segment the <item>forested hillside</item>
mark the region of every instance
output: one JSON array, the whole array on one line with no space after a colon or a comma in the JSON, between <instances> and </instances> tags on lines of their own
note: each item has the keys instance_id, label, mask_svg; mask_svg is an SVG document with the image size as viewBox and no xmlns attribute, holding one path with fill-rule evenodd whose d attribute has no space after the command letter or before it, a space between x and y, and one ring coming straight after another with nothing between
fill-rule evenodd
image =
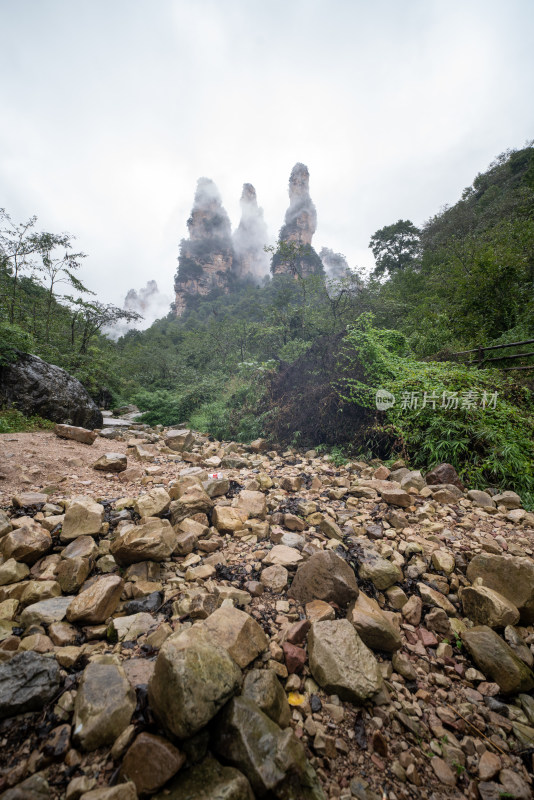
<instances>
[{"instance_id":1,"label":"forested hillside","mask_svg":"<svg viewBox=\"0 0 534 800\"><path fill-rule=\"evenodd\" d=\"M333 448L336 459L359 453L388 458L400 453L418 467L448 460L474 485L512 486L524 495L534 490L533 407L527 376L532 372L475 371L443 359L447 352L534 337L534 147L504 153L466 189L458 203L439 212L419 229L409 219L387 224L370 239L377 266L370 278L355 274L340 281L326 281L322 275L276 275L261 286L242 280L227 295L217 291L196 299L179 319L170 314L144 331L131 331L115 343L104 335L107 326L131 313L96 301L75 275L84 254L72 254L72 237L35 234L35 219L25 227L2 220L0 283L2 320L0 331L1 359L15 358L17 350L33 352L77 375L98 402L112 407L123 402L136 402L151 423L174 424L183 422L221 438L248 441L262 434L283 444ZM388 390L397 397L394 407L381 411L376 409L375 390ZM444 393L456 394L458 408L443 403Z\"/></svg>"}]
</instances>

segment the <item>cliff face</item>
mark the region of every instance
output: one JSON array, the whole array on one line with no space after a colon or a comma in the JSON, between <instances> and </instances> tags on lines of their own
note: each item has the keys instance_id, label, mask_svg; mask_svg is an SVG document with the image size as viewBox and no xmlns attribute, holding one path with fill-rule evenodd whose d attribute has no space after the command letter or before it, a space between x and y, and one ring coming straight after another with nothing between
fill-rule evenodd
<instances>
[{"instance_id":1,"label":"cliff face","mask_svg":"<svg viewBox=\"0 0 534 800\"><path fill-rule=\"evenodd\" d=\"M248 279L258 280L268 274L268 257L264 250L268 235L262 209L258 207L255 189L250 183L244 184L241 199L242 216L238 227L232 237L230 222L215 184L209 178L199 178L191 215L187 222L189 237L181 241L174 286L175 292L174 311L179 317L196 296L205 296L215 290L227 294L237 280ZM297 251L276 252L271 263L272 275L285 274L303 278L313 274L324 274L323 263L311 244L317 223L316 210L309 193L309 172L304 164L298 163L292 170L289 183L290 203L278 238L286 245L298 247ZM136 302L139 298L133 295L126 302Z\"/></svg>"},{"instance_id":2,"label":"cliff face","mask_svg":"<svg viewBox=\"0 0 534 800\"><path fill-rule=\"evenodd\" d=\"M250 183L244 183L241 199L242 216L238 227L233 236L233 242L236 259L236 271L239 277L261 278L268 273L268 257L263 248L268 242L267 227L263 217L263 210L258 207L255 188Z\"/></svg>"},{"instance_id":3,"label":"cliff face","mask_svg":"<svg viewBox=\"0 0 534 800\"><path fill-rule=\"evenodd\" d=\"M311 245L313 235L317 225L317 217L316 210L309 193L309 170L303 163L297 163L291 173L289 183L289 192L290 204L285 215L285 223L280 231L279 238L282 242L299 244L304 252L295 258L285 258L279 254L275 254L272 261L271 268L273 275L282 274L305 277L312 274L322 274L323 268L321 260Z\"/></svg>"},{"instance_id":4,"label":"cliff face","mask_svg":"<svg viewBox=\"0 0 534 800\"><path fill-rule=\"evenodd\" d=\"M175 277L175 312L178 316L182 314L190 298L200 295L206 295L214 289L220 289L226 294L229 290L229 280L232 275L235 255L232 242L230 221L223 207L217 187L209 178L199 178L191 215L187 223L190 238L180 243L179 267Z\"/></svg>"}]
</instances>

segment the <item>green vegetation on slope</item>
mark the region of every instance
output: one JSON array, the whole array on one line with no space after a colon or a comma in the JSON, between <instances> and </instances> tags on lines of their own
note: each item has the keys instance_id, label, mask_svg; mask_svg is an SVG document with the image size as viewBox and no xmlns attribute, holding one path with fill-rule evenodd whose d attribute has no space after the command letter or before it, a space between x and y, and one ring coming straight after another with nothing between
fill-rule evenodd
<instances>
[{"instance_id":1,"label":"green vegetation on slope","mask_svg":"<svg viewBox=\"0 0 534 800\"><path fill-rule=\"evenodd\" d=\"M399 332L373 328L371 316L363 314L355 325L350 327L344 341L344 354L347 364L359 359L364 371L365 382L342 375L340 382L340 394L347 400L367 408L376 408L376 391L380 389L388 392L396 399L391 408L378 413L372 431L386 430L394 440L393 449L407 456L414 467L423 468L443 461L453 464L464 481L473 488L495 487L501 489L510 488L510 481L526 502L534 504L534 397L530 391L496 370L475 370L449 362L423 362L416 360Z\"/></svg>"}]
</instances>

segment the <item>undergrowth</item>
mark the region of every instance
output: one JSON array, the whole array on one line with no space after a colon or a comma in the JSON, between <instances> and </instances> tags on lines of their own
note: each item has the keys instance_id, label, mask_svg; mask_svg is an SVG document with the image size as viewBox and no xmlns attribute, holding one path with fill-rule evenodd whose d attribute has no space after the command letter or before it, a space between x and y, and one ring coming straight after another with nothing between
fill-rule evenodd
<instances>
[{"instance_id":1,"label":"undergrowth","mask_svg":"<svg viewBox=\"0 0 534 800\"><path fill-rule=\"evenodd\" d=\"M398 452L408 456L413 467L429 469L441 462L452 463L465 483L471 488L514 489L521 495L525 508L534 507L534 400L531 391L495 370L474 370L453 362L420 362L411 354L404 336L397 331L379 330L374 327L371 314L363 314L345 337L340 369L345 375L338 383L338 391L343 400L376 410L376 392L380 389L390 393L395 398L391 407L377 413L377 421L369 436L386 429L395 431ZM356 357L364 367L365 379L360 381L346 376L347 367Z\"/></svg>"},{"instance_id":2,"label":"undergrowth","mask_svg":"<svg viewBox=\"0 0 534 800\"><path fill-rule=\"evenodd\" d=\"M253 365L245 365L234 378L216 376L201 380L191 385L172 391L168 390L140 391L130 399L144 412L139 421L152 425L160 424L167 426L185 424L199 431L210 434L221 440L251 441L261 435L264 416L258 412L258 402L262 392L261 373L255 370Z\"/></svg>"},{"instance_id":3,"label":"undergrowth","mask_svg":"<svg viewBox=\"0 0 534 800\"><path fill-rule=\"evenodd\" d=\"M29 417L26 416L16 409L5 409L0 411L0 434L24 432L31 432L53 428L55 423L45 419L37 415L33 415Z\"/></svg>"}]
</instances>

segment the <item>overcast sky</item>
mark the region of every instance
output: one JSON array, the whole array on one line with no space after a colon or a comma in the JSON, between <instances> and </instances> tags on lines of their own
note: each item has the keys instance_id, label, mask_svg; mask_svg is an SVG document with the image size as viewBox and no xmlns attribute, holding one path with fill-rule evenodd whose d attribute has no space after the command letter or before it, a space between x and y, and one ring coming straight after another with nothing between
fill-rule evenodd
<instances>
[{"instance_id":1,"label":"overcast sky","mask_svg":"<svg viewBox=\"0 0 534 800\"><path fill-rule=\"evenodd\" d=\"M121 304L127 291L156 278L160 289L171 294L180 238L184 236L198 176L208 176L217 183L235 229L239 221L239 199L243 182L253 182L274 242L288 204L287 183L294 162L303 161L310 169L310 191L318 212L318 229L313 242L318 251L323 245L345 254L351 266L369 267L373 261L367 244L374 231L403 217L420 223L459 197L463 188L503 150L521 147L534 136L534 2L530 0L153 0L0 0L0 204L18 221L37 214L39 228L76 234L78 248L87 253L82 277L103 301Z\"/></svg>"}]
</instances>

